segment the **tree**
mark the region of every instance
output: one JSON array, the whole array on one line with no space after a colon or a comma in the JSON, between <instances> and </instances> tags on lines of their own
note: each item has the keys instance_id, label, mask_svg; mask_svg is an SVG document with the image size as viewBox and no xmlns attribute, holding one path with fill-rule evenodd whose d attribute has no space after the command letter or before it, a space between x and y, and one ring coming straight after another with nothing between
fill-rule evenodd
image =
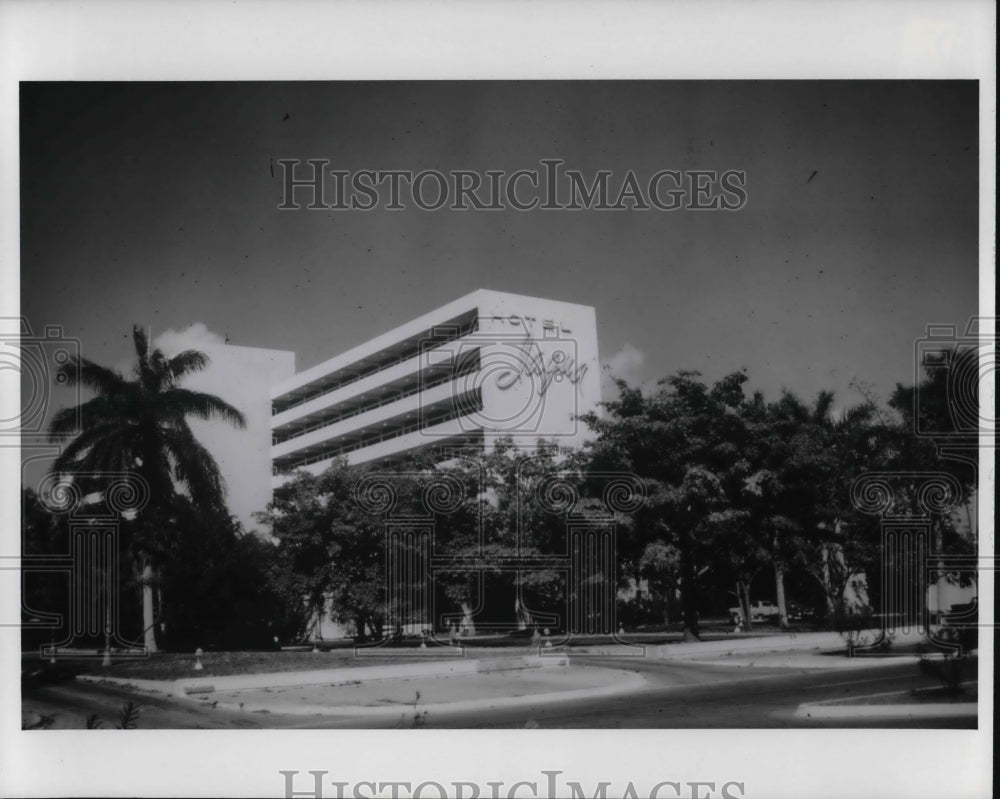
<instances>
[{"instance_id":1,"label":"tree","mask_svg":"<svg viewBox=\"0 0 1000 799\"><path fill-rule=\"evenodd\" d=\"M851 583L873 566L881 553L880 531L876 520L853 507L850 489L853 481L865 472L887 468L890 451L887 429L872 401L848 408L835 418L833 412L835 397L832 392L821 390L810 407L789 391L771 408L775 423L781 431L780 465L777 470L785 516L789 523L785 525L784 552L808 573L822 590L828 614L836 624L849 612L846 592Z\"/></svg>"},{"instance_id":2,"label":"tree","mask_svg":"<svg viewBox=\"0 0 1000 799\"><path fill-rule=\"evenodd\" d=\"M659 598L662 614L663 623L668 624L670 619L672 599L679 583L680 570L679 565L680 559L677 547L661 539L657 539L646 544L639 559L638 568L639 577L645 580Z\"/></svg>"},{"instance_id":3,"label":"tree","mask_svg":"<svg viewBox=\"0 0 1000 799\"><path fill-rule=\"evenodd\" d=\"M499 440L489 453L468 453L440 463L416 459L390 470L338 460L319 476L301 472L275 490L271 504L259 518L277 538L289 570L297 578L301 597L316 615L326 610L337 620L353 621L359 640L380 636L387 618L438 629L444 614L427 615L432 608L463 620L475 616L476 623L505 628L533 623L528 619L563 619L570 595L548 557L566 553L567 513L580 519L591 512L596 499L588 494L587 477L578 458L561 454L556 446L540 440L532 450L516 447L510 438ZM417 583L387 583L386 533L389 528L401 534L392 551L418 560L427 556L417 543L408 543L408 532L432 531L434 553L455 560L455 567L435 569L431 597ZM405 582L410 571L403 568L390 579ZM594 579L615 580L616 574L599 574ZM545 502L541 498L549 488L553 493ZM523 565L534 558L537 565Z\"/></svg>"},{"instance_id":4,"label":"tree","mask_svg":"<svg viewBox=\"0 0 1000 799\"><path fill-rule=\"evenodd\" d=\"M371 633L380 638L385 620L386 564L384 517L367 509L358 497L358 485L372 469L364 467L350 467L345 458L338 458L321 475L315 475L302 471L274 490L272 500L258 518L278 541L283 565L298 596L315 619L327 612L334 618L354 623L357 641L365 642Z\"/></svg>"},{"instance_id":5,"label":"tree","mask_svg":"<svg viewBox=\"0 0 1000 799\"><path fill-rule=\"evenodd\" d=\"M891 462L898 471L945 473L953 478L962 495L951 509L931 514L930 554L939 557L946 554L975 554L977 529L972 508L977 485L978 451L975 437L984 426L979 409L980 354L978 349L956 346L925 361L923 379L913 386L897 384L888 402L889 407L897 414L898 422L891 430ZM967 585L976 578L974 571L950 572L938 560L936 578ZM898 505L912 511L922 508L913 487L901 487L895 498ZM965 512L959 517L959 508Z\"/></svg>"},{"instance_id":6,"label":"tree","mask_svg":"<svg viewBox=\"0 0 1000 799\"><path fill-rule=\"evenodd\" d=\"M561 457L556 445L539 439L533 449L518 447L510 436L499 439L489 453L474 454L438 469L437 475L456 478L466 486L470 501L438 520L443 534L439 540L447 552L477 564L474 580L468 572L441 575L446 599L464 609L479 607L481 620L494 624L527 626L528 620L542 613L560 617L569 597L557 571L547 568L509 570L497 567L505 560L549 556L566 550L566 515L585 511L586 497L583 474L577 460Z\"/></svg>"},{"instance_id":7,"label":"tree","mask_svg":"<svg viewBox=\"0 0 1000 799\"><path fill-rule=\"evenodd\" d=\"M636 530L645 530L646 540L637 534L635 542L641 554L646 544L657 540L677 548L685 639L698 639L698 580L714 559L713 539L723 514L733 510L735 488L747 474L741 453L747 442L747 430L740 411L745 401L743 386L748 376L742 372L730 374L709 387L702 382L698 372L681 371L659 382L657 390L648 396L619 380L619 398L603 403L606 415L586 414L581 418L596 433L587 450L595 469L627 470L646 480L647 496L636 516Z\"/></svg>"},{"instance_id":8,"label":"tree","mask_svg":"<svg viewBox=\"0 0 1000 799\"><path fill-rule=\"evenodd\" d=\"M176 525L161 557L158 580L164 599L161 609L162 640L171 649L266 649L297 640L305 629L307 621L306 609L294 582L285 568L278 544L252 533L245 533L235 518L206 517L184 496L176 501Z\"/></svg>"},{"instance_id":9,"label":"tree","mask_svg":"<svg viewBox=\"0 0 1000 799\"><path fill-rule=\"evenodd\" d=\"M130 555L140 578L144 644L150 652L157 651L156 628L153 603L154 563L169 537L176 496L183 489L201 512L213 514L224 512L224 483L212 455L195 438L186 420L190 416L206 420L219 419L242 429L246 423L241 412L216 396L183 388L178 384L186 375L204 369L210 361L205 354L190 349L168 359L158 348L151 351L146 334L138 325L132 328L136 362L131 379L82 357L75 357L60 369L61 378L72 384L78 382L96 394L76 408L65 409L54 415L48 434L56 440L75 430L78 421L82 428L53 463L52 471L63 475L78 472L133 472L148 485L149 504L128 527Z\"/></svg>"}]
</instances>

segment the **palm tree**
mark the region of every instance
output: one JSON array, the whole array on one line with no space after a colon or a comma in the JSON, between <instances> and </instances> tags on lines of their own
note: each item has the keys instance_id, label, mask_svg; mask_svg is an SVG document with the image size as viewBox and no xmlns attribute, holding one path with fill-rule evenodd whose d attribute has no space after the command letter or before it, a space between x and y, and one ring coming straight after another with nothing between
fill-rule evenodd
<instances>
[{"instance_id":1,"label":"palm tree","mask_svg":"<svg viewBox=\"0 0 1000 799\"><path fill-rule=\"evenodd\" d=\"M133 326L133 338L137 359L132 378L83 358L75 358L60 368L62 379L85 386L97 394L76 408L67 408L54 415L48 434L55 439L82 428L51 466L54 473L129 471L137 474L148 485L150 501L133 525L129 547L137 572L141 574L144 639L148 651L157 652L153 606L153 556L169 522L172 505L179 489L183 489L202 512L215 513L224 507L224 483L213 457L193 436L186 419L191 416L206 420L220 419L242 429L246 422L241 412L216 396L183 388L177 384L186 375L206 368L210 359L203 353L190 349L168 359L158 348L151 352L146 334L140 326Z\"/></svg>"}]
</instances>

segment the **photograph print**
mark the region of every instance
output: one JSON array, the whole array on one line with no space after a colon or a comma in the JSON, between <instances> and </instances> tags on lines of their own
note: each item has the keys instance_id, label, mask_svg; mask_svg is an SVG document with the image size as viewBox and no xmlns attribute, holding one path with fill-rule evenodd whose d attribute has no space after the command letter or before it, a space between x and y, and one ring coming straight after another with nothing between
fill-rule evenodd
<instances>
[{"instance_id":1,"label":"photograph print","mask_svg":"<svg viewBox=\"0 0 1000 799\"><path fill-rule=\"evenodd\" d=\"M977 728L978 389L991 329L978 315L979 91L977 81L777 81L505 81L238 83L23 82L20 88L21 318L8 321L4 349L21 360L22 546L22 729L465 728Z\"/></svg>"}]
</instances>

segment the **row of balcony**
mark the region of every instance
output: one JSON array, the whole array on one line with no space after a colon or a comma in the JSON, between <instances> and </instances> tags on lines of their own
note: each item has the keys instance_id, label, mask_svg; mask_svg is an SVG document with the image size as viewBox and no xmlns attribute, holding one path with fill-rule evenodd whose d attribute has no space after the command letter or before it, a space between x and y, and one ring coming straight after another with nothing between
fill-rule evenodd
<instances>
[{"instance_id":1,"label":"row of balcony","mask_svg":"<svg viewBox=\"0 0 1000 799\"><path fill-rule=\"evenodd\" d=\"M276 429L272 435L272 445L277 445L371 411L388 406L406 398L431 389L472 373L479 368L478 349L474 358L467 358L464 363L454 368L447 368L436 371L427 369L419 373L410 375L408 380L403 381L403 388L380 398L368 400L363 397L352 397L354 401L348 406L346 401L335 404L327 412L334 408L332 415L322 415L324 411L317 411L319 415L317 421L300 428ZM338 405L348 408L339 412L335 410Z\"/></svg>"},{"instance_id":2,"label":"row of balcony","mask_svg":"<svg viewBox=\"0 0 1000 799\"><path fill-rule=\"evenodd\" d=\"M289 457L282 460L275 459L273 469L274 474L290 471L344 455L416 432L448 422L482 409L481 398L462 397L460 401L448 403L448 407L422 414L414 421L391 429L368 434L354 441L326 446L313 454L300 457Z\"/></svg>"},{"instance_id":3,"label":"row of balcony","mask_svg":"<svg viewBox=\"0 0 1000 799\"><path fill-rule=\"evenodd\" d=\"M475 332L478 328L477 312L473 310L462 320L451 320L420 335L399 343L403 348L399 354L380 357L381 353L377 353L365 359L376 361L372 366L361 371L347 374L339 380L333 375L328 375L318 381L315 388L294 399L279 397L272 400L272 417L276 415L385 371L399 364L418 358L421 352L426 350L429 343L444 344ZM338 370L347 373L354 365L350 365Z\"/></svg>"}]
</instances>

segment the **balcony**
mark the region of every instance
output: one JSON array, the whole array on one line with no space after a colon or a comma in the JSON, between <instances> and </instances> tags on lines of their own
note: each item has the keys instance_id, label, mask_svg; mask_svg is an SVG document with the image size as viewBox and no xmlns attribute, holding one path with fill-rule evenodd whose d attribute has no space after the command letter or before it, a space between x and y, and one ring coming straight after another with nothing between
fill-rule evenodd
<instances>
[{"instance_id":1,"label":"balcony","mask_svg":"<svg viewBox=\"0 0 1000 799\"><path fill-rule=\"evenodd\" d=\"M322 425L312 431L271 446L271 460L278 461L300 452L322 445L334 444L337 440L346 436L358 437L373 429L406 426L419 423L422 417L426 418L439 410L446 413L454 403L457 385L450 381L422 393L416 393L356 414L336 422Z\"/></svg>"},{"instance_id":2,"label":"balcony","mask_svg":"<svg viewBox=\"0 0 1000 799\"><path fill-rule=\"evenodd\" d=\"M347 419L361 415L470 373L479 368L479 347L469 347L463 354L461 363L455 364L435 359L432 352L408 359L391 368L282 412L272 418L272 437L277 445Z\"/></svg>"},{"instance_id":3,"label":"balcony","mask_svg":"<svg viewBox=\"0 0 1000 799\"><path fill-rule=\"evenodd\" d=\"M305 383L287 389L272 399L272 415L278 416L289 410L299 407L315 399L347 387L392 368L409 360L415 359L434 342L446 343L474 332L478 327L478 310L473 308L457 316L437 323L391 343L385 339L388 334L351 350L332 360L301 373L298 379L306 379ZM364 355L364 350L371 348L375 349Z\"/></svg>"},{"instance_id":4,"label":"balcony","mask_svg":"<svg viewBox=\"0 0 1000 799\"><path fill-rule=\"evenodd\" d=\"M394 462L428 448L453 448L458 449L469 446L482 448L483 436L481 431L469 430L470 424L459 417L418 430L414 430L386 440L360 444L346 452L331 456L325 454L298 464L292 471L304 471L317 475L326 470L336 458L346 454L349 465L355 465L384 459ZM281 472L272 475L272 488L277 488L292 478L292 472Z\"/></svg>"}]
</instances>

